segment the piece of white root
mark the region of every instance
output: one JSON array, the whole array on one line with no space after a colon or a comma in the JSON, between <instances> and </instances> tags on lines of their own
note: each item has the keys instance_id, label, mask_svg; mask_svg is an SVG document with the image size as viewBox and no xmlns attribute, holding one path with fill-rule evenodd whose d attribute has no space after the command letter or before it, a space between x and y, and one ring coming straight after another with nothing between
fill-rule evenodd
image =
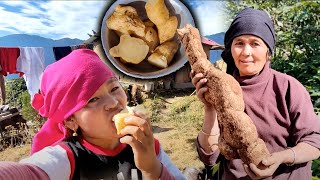
<instances>
[{"instance_id":1,"label":"piece of white root","mask_svg":"<svg viewBox=\"0 0 320 180\"><path fill-rule=\"evenodd\" d=\"M169 12L165 4L164 0L148 0L145 6L146 12L148 17L154 24L158 25L165 24L169 18Z\"/></svg>"},{"instance_id":2,"label":"piece of white root","mask_svg":"<svg viewBox=\"0 0 320 180\"><path fill-rule=\"evenodd\" d=\"M159 39L157 31L154 28L150 27L146 27L145 30L145 36L140 38L142 39L146 42L149 47L149 53L152 53L154 50L159 44Z\"/></svg>"},{"instance_id":3,"label":"piece of white root","mask_svg":"<svg viewBox=\"0 0 320 180\"><path fill-rule=\"evenodd\" d=\"M120 43L116 46L112 47L109 51L110 55L114 57L120 57L125 61L128 63L134 64L138 64L145 59L148 53L149 49L149 47L146 42L141 39L133 37L131 37L128 35L122 35L120 38Z\"/></svg>"},{"instance_id":4,"label":"piece of white root","mask_svg":"<svg viewBox=\"0 0 320 180\"><path fill-rule=\"evenodd\" d=\"M171 16L167 21L165 24L157 25L159 40L160 40L160 44L165 43L163 42L169 41L174 38L178 25L178 21L176 16Z\"/></svg>"},{"instance_id":5,"label":"piece of white root","mask_svg":"<svg viewBox=\"0 0 320 180\"><path fill-rule=\"evenodd\" d=\"M155 25L150 19L146 19L148 20L144 21L145 27L154 27Z\"/></svg>"},{"instance_id":6,"label":"piece of white root","mask_svg":"<svg viewBox=\"0 0 320 180\"><path fill-rule=\"evenodd\" d=\"M124 121L125 118L129 116L130 116L130 112L129 114L127 109L122 110L120 113L116 114L113 118L113 122L114 121L117 132L117 134L120 134L120 132L126 125Z\"/></svg>"},{"instance_id":7,"label":"piece of white root","mask_svg":"<svg viewBox=\"0 0 320 180\"><path fill-rule=\"evenodd\" d=\"M140 18L135 8L134 8L130 6L126 6L118 5L113 13L107 20L107 26L108 28L116 31L116 32L119 36L124 34L135 35L141 37L143 37L145 32L145 26L143 22Z\"/></svg>"},{"instance_id":8,"label":"piece of white root","mask_svg":"<svg viewBox=\"0 0 320 180\"><path fill-rule=\"evenodd\" d=\"M160 68L167 68L174 56L178 49L178 43L174 41L169 41L160 45L155 49L153 54L151 54L148 58L148 62L151 64L156 66Z\"/></svg>"},{"instance_id":9,"label":"piece of white root","mask_svg":"<svg viewBox=\"0 0 320 180\"><path fill-rule=\"evenodd\" d=\"M175 35L178 25L178 20L176 16L170 16L169 12L165 4L165 0L148 0L145 6L148 18L156 25L158 32L159 39L161 44L167 41L170 41Z\"/></svg>"}]
</instances>

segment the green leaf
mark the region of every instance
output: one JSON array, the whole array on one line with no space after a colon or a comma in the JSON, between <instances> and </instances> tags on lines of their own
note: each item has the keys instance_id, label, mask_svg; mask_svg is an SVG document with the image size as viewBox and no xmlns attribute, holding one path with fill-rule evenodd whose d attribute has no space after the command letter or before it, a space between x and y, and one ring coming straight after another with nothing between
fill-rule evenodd
<instances>
[{"instance_id":1,"label":"green leaf","mask_svg":"<svg viewBox=\"0 0 320 180\"><path fill-rule=\"evenodd\" d=\"M217 174L218 171L220 166L220 162L216 164L212 167L212 176L214 176L216 172Z\"/></svg>"}]
</instances>

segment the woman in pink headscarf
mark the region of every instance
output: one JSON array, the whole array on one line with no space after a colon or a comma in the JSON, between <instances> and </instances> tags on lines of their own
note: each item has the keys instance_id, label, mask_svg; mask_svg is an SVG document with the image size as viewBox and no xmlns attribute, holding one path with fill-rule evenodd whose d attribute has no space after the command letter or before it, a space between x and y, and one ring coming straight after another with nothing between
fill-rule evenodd
<instances>
[{"instance_id":1,"label":"woman in pink headscarf","mask_svg":"<svg viewBox=\"0 0 320 180\"><path fill-rule=\"evenodd\" d=\"M114 74L99 58L92 50L76 50L64 58L48 66L43 74L40 93L35 95L31 105L44 117L49 118L33 139L31 156L17 163L0 163L0 179L98 179L131 179L132 172L137 172L138 178L151 179L184 179L181 173L171 162L168 156L162 149L158 141L153 136L150 125L143 114L137 112L125 119L126 126L118 135L112 117L125 108L127 103L127 98L125 93Z\"/></svg>"}]
</instances>

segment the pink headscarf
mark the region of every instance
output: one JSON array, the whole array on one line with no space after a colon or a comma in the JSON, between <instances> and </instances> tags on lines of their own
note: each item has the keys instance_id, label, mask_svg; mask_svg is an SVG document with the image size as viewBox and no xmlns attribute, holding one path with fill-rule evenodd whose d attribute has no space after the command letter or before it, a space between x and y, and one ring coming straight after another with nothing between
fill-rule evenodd
<instances>
[{"instance_id":1,"label":"pink headscarf","mask_svg":"<svg viewBox=\"0 0 320 180\"><path fill-rule=\"evenodd\" d=\"M64 139L66 134L66 130L62 122L86 105L89 99L104 82L115 76L113 72L100 59L95 52L87 49L74 50L67 56L56 62L48 66L43 73L41 84L41 94L35 94L31 105L38 111L41 116L48 117L48 119L38 133L33 138L31 153L32 154L44 148L44 147L52 145Z\"/></svg>"}]
</instances>

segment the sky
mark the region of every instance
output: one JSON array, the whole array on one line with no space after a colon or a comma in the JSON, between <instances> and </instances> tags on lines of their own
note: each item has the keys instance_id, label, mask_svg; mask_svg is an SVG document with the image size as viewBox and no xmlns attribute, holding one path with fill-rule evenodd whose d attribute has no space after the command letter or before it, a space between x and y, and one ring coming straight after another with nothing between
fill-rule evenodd
<instances>
[{"instance_id":1,"label":"sky","mask_svg":"<svg viewBox=\"0 0 320 180\"><path fill-rule=\"evenodd\" d=\"M92 0L88 1L80 0L82 1L61 1L63 0L55 1L48 0L36 1L6 1L0 0L0 37L13 34L21 34L38 35L42 37L54 39L69 38L76 38L84 40L89 38L88 33L92 34L92 30L99 31L100 27L100 23L107 9L114 1L109 0L103 1L96 1ZM185 4L193 13L194 19L198 20L197 24L203 36L214 34L225 31L223 8L224 1L194 0L184 0Z\"/></svg>"},{"instance_id":2,"label":"sky","mask_svg":"<svg viewBox=\"0 0 320 180\"><path fill-rule=\"evenodd\" d=\"M193 13L194 19L197 19L199 28L200 31L203 36L215 34L221 32L225 32L227 29L227 25L225 22L225 17L227 17L225 7L225 1L221 0L186 0L185 3Z\"/></svg>"}]
</instances>

